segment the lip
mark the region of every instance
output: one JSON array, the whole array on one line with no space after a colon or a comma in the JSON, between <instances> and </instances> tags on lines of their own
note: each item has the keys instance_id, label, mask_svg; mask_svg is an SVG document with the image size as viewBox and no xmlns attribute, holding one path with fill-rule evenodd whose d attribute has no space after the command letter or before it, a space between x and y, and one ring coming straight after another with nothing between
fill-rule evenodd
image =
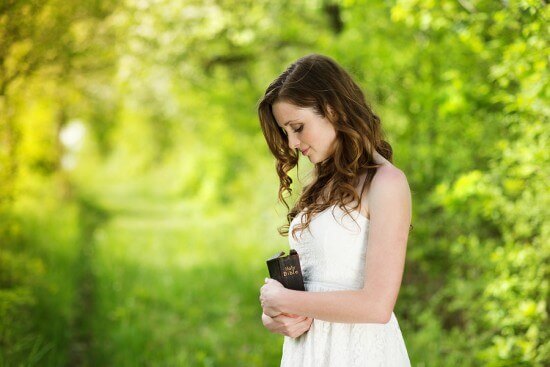
<instances>
[{"instance_id":1,"label":"lip","mask_svg":"<svg viewBox=\"0 0 550 367\"><path fill-rule=\"evenodd\" d=\"M307 148L307 149L302 151L302 153L304 156L307 155L307 154L309 150L309 148Z\"/></svg>"}]
</instances>

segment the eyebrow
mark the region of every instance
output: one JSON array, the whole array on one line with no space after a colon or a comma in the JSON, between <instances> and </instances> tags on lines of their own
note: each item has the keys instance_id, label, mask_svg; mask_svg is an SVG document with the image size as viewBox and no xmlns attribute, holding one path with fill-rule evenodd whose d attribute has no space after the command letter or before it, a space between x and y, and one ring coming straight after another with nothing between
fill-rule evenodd
<instances>
[{"instance_id":1,"label":"eyebrow","mask_svg":"<svg viewBox=\"0 0 550 367\"><path fill-rule=\"evenodd\" d=\"M299 120L297 119L293 119L295 120L290 120L285 123L284 126L286 126L291 122Z\"/></svg>"}]
</instances>

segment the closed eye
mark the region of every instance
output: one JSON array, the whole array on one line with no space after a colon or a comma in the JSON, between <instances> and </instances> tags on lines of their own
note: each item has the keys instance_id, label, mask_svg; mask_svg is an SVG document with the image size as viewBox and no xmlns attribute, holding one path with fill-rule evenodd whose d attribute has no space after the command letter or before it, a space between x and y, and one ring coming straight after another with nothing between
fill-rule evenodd
<instances>
[{"instance_id":1,"label":"closed eye","mask_svg":"<svg viewBox=\"0 0 550 367\"><path fill-rule=\"evenodd\" d=\"M302 125L297 129L293 131L296 133L301 132L303 129L303 125Z\"/></svg>"}]
</instances>

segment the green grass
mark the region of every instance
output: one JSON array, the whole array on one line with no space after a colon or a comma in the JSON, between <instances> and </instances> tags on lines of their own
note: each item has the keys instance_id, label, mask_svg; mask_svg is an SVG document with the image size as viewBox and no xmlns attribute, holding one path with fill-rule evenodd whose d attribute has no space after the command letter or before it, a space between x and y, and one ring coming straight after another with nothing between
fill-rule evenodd
<instances>
[{"instance_id":1,"label":"green grass","mask_svg":"<svg viewBox=\"0 0 550 367\"><path fill-rule=\"evenodd\" d=\"M15 269L1 269L18 277L13 280L18 288L4 290L8 292L17 289L24 291L26 301L15 304L17 314L12 322L8 319L0 329L13 335L14 341L0 347L0 366L62 366L67 364L67 359L70 353L72 328L71 324L75 314L74 305L78 284L79 269L77 265L79 242L78 209L75 205L59 202L53 196L44 199L39 207L33 198L27 197L16 202L20 235L18 243L8 244L0 250L6 255L12 254L18 261L12 264ZM11 307L9 299L3 298L4 306Z\"/></svg>"},{"instance_id":2,"label":"green grass","mask_svg":"<svg viewBox=\"0 0 550 367\"><path fill-rule=\"evenodd\" d=\"M215 210L200 202L131 188L112 190L104 187L88 196L53 210L57 206L48 204L45 209L25 218L28 245L27 254L42 261L44 269L33 313L28 322L38 327L18 344L19 352L0 360L0 365L59 366L67 365L104 366L279 366L283 337L271 333L263 327L258 296L264 277L268 275L264 260L279 250L287 250L287 239L277 235L276 228L282 221L280 213L264 209L267 205L261 196L253 205L238 203ZM399 308L410 309L415 307L400 301L396 310L412 361L426 361L418 365L437 365L444 360L430 337L440 329L438 325L422 322L424 332L413 334L413 328L401 315ZM433 350L433 356L428 358L417 351ZM21 209L27 213L35 203Z\"/></svg>"},{"instance_id":3,"label":"green grass","mask_svg":"<svg viewBox=\"0 0 550 367\"><path fill-rule=\"evenodd\" d=\"M37 267L29 277L33 282L29 287L33 300L28 310L18 309L17 317L26 321L24 325L14 321L9 329L17 343L0 352L0 366L59 366L72 365L97 366L279 366L283 336L272 334L262 326L258 297L260 288L267 273L265 259L288 244L274 232L279 219L262 212L247 214L237 205L216 211L201 204L152 193L144 195L131 189L112 191L103 188L86 197L63 203L53 196L47 200L36 197L19 203L24 236L25 267Z\"/></svg>"},{"instance_id":4,"label":"green grass","mask_svg":"<svg viewBox=\"0 0 550 367\"><path fill-rule=\"evenodd\" d=\"M151 202L151 206L144 205L143 200L133 201L110 199L113 216L109 222L95 232L92 266L96 286L92 328L93 339L91 349L93 365L130 366L144 365L149 366L279 366L283 337L269 333L261 323L261 308L258 301L259 290L267 273L264 258L276 250L272 247L254 241L254 237L262 238L258 230L244 229L236 225L238 212L229 211L223 216L207 218L198 212L201 207L189 208L179 206L161 198Z\"/></svg>"}]
</instances>

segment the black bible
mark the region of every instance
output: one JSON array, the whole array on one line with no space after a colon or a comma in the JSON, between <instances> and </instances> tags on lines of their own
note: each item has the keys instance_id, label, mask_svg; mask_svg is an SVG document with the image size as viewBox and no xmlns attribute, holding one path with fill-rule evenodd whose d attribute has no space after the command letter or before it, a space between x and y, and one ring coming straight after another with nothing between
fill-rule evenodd
<instances>
[{"instance_id":1,"label":"black bible","mask_svg":"<svg viewBox=\"0 0 550 367\"><path fill-rule=\"evenodd\" d=\"M289 255L285 256L285 251L281 252L266 261L270 276L270 278L274 279L281 283L286 288L296 290L305 291L302 273L298 254L295 249L291 249Z\"/></svg>"}]
</instances>

